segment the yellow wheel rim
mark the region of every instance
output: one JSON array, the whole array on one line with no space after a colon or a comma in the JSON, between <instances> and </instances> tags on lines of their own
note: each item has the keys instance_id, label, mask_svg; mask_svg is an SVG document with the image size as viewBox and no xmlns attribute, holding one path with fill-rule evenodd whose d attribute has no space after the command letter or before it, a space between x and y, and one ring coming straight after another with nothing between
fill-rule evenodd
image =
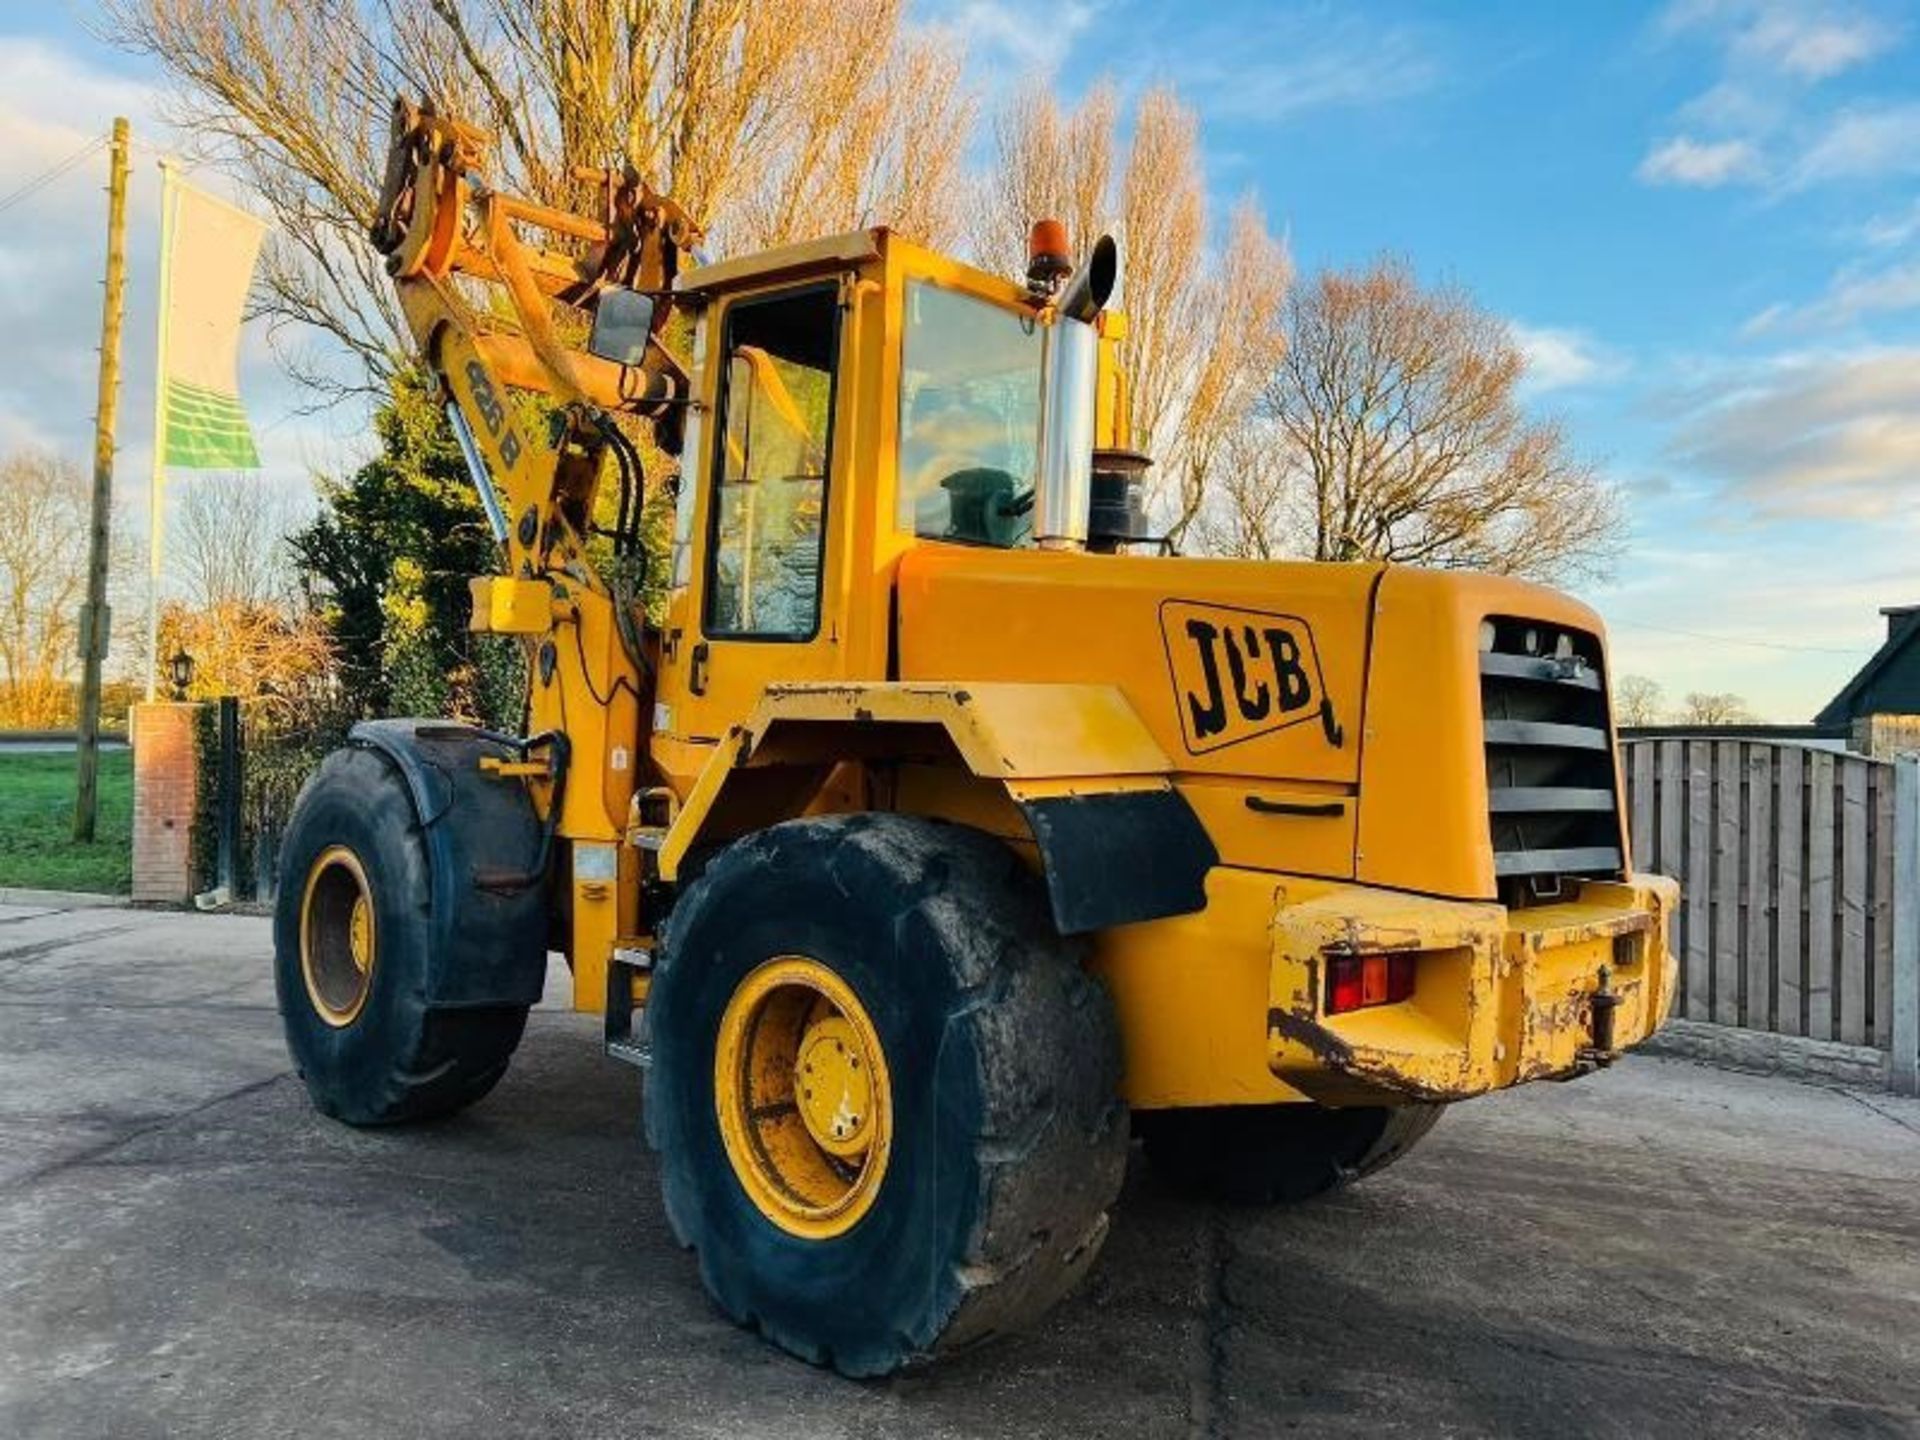
<instances>
[{"instance_id":1,"label":"yellow wheel rim","mask_svg":"<svg viewBox=\"0 0 1920 1440\"><path fill-rule=\"evenodd\" d=\"M851 987L825 965L801 956L780 956L761 964L738 986L721 1019L715 1061L716 1108L725 1150L736 1176L758 1209L781 1229L805 1238L827 1239L847 1232L869 1211L878 1193L892 1145L891 1083L876 1029Z\"/></svg>"},{"instance_id":2,"label":"yellow wheel rim","mask_svg":"<svg viewBox=\"0 0 1920 1440\"><path fill-rule=\"evenodd\" d=\"M344 1029L360 1015L370 992L377 953L377 934L370 886L358 856L342 845L323 850L309 869L301 906L301 964L305 987L316 1012L328 1025Z\"/></svg>"}]
</instances>

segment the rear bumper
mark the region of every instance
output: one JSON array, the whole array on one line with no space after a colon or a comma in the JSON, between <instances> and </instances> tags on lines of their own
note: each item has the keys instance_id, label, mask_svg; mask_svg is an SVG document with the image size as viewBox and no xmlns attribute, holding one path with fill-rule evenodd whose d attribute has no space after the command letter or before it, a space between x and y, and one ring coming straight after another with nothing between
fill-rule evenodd
<instances>
[{"instance_id":1,"label":"rear bumper","mask_svg":"<svg viewBox=\"0 0 1920 1440\"><path fill-rule=\"evenodd\" d=\"M1657 1030L1671 1004L1677 970L1668 935L1680 892L1665 877L1631 876L1623 883L1568 881L1570 899L1524 910L1422 898L1343 885L1279 908L1273 923L1266 1060L1275 1078L1314 1100L1331 1104L1458 1100L1535 1079L1568 1078L1600 1066ZM1416 953L1416 989L1411 999L1337 1015L1325 1014L1325 966L1329 955L1399 951Z\"/></svg>"}]
</instances>

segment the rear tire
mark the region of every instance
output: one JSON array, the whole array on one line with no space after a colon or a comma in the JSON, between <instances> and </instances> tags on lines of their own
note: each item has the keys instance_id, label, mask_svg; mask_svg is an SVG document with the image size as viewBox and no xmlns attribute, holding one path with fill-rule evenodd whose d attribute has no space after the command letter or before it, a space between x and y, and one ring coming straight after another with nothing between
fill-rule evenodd
<instances>
[{"instance_id":1,"label":"rear tire","mask_svg":"<svg viewBox=\"0 0 1920 1440\"><path fill-rule=\"evenodd\" d=\"M1129 1131L1118 1091L1119 1037L1106 991L1080 967L1078 947L1056 935L1038 879L997 839L959 827L885 813L795 820L746 838L721 853L673 909L647 1006L654 1056L646 1093L646 1133L661 1159L666 1212L678 1238L697 1252L703 1283L726 1314L802 1358L863 1377L957 1350L1033 1320L1080 1281L1100 1248L1123 1173ZM801 1063L766 1063L757 1047L770 1035L791 1035L796 1056L818 1055L814 1037L857 1035L878 1093L809 1124L824 1153L868 1128L860 1155L822 1170L809 1157L783 1170L803 1111ZM741 1008L778 976L800 973L821 996L741 1027ZM803 1208L836 1173L847 1183L839 1214ZM783 1107L766 1104L767 1076L793 1093ZM740 1115L765 1128L742 1141ZM784 1190L767 1168L801 1180Z\"/></svg>"},{"instance_id":2,"label":"rear tire","mask_svg":"<svg viewBox=\"0 0 1920 1440\"><path fill-rule=\"evenodd\" d=\"M1445 1106L1436 1104L1338 1109L1304 1103L1137 1112L1134 1118L1147 1157L1155 1172L1177 1189L1211 1200L1248 1205L1296 1203L1337 1190L1380 1170L1405 1154L1434 1126Z\"/></svg>"},{"instance_id":3,"label":"rear tire","mask_svg":"<svg viewBox=\"0 0 1920 1440\"><path fill-rule=\"evenodd\" d=\"M303 789L285 836L275 921L275 981L287 1046L318 1110L352 1125L371 1126L425 1119L454 1112L482 1098L502 1077L523 1032L527 1006L435 1008L428 1004L433 901L425 852L410 793L394 766L373 749L352 746L329 755Z\"/></svg>"}]
</instances>

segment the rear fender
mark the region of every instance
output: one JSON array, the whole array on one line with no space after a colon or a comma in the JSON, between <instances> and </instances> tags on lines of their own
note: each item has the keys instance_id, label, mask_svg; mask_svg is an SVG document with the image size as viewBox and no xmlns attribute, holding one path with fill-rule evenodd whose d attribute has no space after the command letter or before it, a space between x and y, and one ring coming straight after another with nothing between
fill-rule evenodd
<instances>
[{"instance_id":1,"label":"rear fender","mask_svg":"<svg viewBox=\"0 0 1920 1440\"><path fill-rule=\"evenodd\" d=\"M1211 838L1170 780L1171 763L1117 687L1073 684L836 684L771 686L750 719L731 728L696 782L661 845L661 875L674 881L689 851L797 815L837 764L848 759L894 759L927 754L933 745L978 779L999 786L1021 815L1037 847L1057 929L1072 934L1197 911L1205 906L1205 874L1219 859Z\"/></svg>"}]
</instances>

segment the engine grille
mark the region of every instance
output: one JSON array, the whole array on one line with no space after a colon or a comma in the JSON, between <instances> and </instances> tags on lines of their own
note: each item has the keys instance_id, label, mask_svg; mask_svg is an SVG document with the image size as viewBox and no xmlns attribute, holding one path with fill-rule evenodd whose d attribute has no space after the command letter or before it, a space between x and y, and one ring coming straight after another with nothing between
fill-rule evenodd
<instances>
[{"instance_id":1,"label":"engine grille","mask_svg":"<svg viewBox=\"0 0 1920 1440\"><path fill-rule=\"evenodd\" d=\"M1479 659L1492 845L1496 877L1577 876L1617 879L1624 867L1601 645L1596 637L1580 631L1514 617L1491 617L1481 631Z\"/></svg>"}]
</instances>

